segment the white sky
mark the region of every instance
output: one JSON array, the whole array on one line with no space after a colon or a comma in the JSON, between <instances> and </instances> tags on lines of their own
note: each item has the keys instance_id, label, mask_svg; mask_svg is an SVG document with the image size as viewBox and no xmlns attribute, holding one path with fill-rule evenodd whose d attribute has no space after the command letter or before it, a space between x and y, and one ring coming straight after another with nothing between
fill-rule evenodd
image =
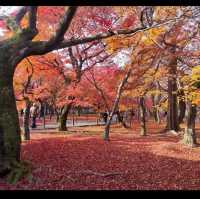
<instances>
[{"instance_id":1,"label":"white sky","mask_svg":"<svg viewBox=\"0 0 200 199\"><path fill-rule=\"evenodd\" d=\"M9 16L9 14L16 10L17 9L18 9L22 6L0 6L0 16ZM2 28L0 26L0 37L3 36L3 32L4 32Z\"/></svg>"}]
</instances>

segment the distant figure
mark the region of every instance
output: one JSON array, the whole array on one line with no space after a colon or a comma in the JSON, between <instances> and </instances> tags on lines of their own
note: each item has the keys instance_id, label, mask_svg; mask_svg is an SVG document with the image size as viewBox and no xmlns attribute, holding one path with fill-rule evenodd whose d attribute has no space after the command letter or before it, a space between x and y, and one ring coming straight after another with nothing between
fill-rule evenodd
<instances>
[{"instance_id":1,"label":"distant figure","mask_svg":"<svg viewBox=\"0 0 200 199\"><path fill-rule=\"evenodd\" d=\"M104 112L103 115L104 122L107 123L107 120L108 116L107 112Z\"/></svg>"},{"instance_id":2,"label":"distant figure","mask_svg":"<svg viewBox=\"0 0 200 199\"><path fill-rule=\"evenodd\" d=\"M131 116L134 117L135 115L135 114L134 110L131 110Z\"/></svg>"},{"instance_id":3,"label":"distant figure","mask_svg":"<svg viewBox=\"0 0 200 199\"><path fill-rule=\"evenodd\" d=\"M44 105L42 104L39 111L39 119L42 117L44 117Z\"/></svg>"},{"instance_id":4,"label":"distant figure","mask_svg":"<svg viewBox=\"0 0 200 199\"><path fill-rule=\"evenodd\" d=\"M36 128L36 124L37 110L37 106L35 102L32 107L30 109L30 115L32 119L32 123L31 126L32 128Z\"/></svg>"}]
</instances>

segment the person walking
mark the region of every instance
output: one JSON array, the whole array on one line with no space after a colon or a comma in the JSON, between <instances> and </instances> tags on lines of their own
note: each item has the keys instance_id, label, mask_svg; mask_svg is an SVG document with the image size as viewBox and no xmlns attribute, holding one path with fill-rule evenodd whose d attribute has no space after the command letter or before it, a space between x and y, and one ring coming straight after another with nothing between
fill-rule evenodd
<instances>
[{"instance_id":1,"label":"person walking","mask_svg":"<svg viewBox=\"0 0 200 199\"><path fill-rule=\"evenodd\" d=\"M105 112L103 114L104 123L107 123L108 114L109 113Z\"/></svg>"},{"instance_id":2,"label":"person walking","mask_svg":"<svg viewBox=\"0 0 200 199\"><path fill-rule=\"evenodd\" d=\"M35 102L32 107L30 109L30 115L32 119L31 129L32 128L36 128L36 124L37 110L37 105Z\"/></svg>"}]
</instances>

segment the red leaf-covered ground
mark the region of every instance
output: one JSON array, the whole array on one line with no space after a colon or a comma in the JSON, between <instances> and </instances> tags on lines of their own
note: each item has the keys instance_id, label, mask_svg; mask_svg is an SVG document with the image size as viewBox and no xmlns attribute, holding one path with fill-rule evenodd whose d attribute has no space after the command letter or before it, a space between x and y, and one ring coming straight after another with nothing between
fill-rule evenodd
<instances>
[{"instance_id":1,"label":"red leaf-covered ground","mask_svg":"<svg viewBox=\"0 0 200 199\"><path fill-rule=\"evenodd\" d=\"M102 133L103 127L83 127L70 128L69 134L65 135L57 133L32 133L32 141L23 142L22 149L22 159L31 161L33 168L33 179L31 183L26 179L22 180L15 185L9 185L0 180L0 190L9 189L20 189L27 190L42 189L88 190L114 190L118 189L123 190L142 190L193 189L200 189L200 147L191 149L184 146L179 143L180 137L164 133L158 133L158 129L149 124L148 129L152 129L147 137L139 137L138 128L127 130L117 127L113 127L111 133L111 139L109 143L102 140Z\"/></svg>"}]
</instances>

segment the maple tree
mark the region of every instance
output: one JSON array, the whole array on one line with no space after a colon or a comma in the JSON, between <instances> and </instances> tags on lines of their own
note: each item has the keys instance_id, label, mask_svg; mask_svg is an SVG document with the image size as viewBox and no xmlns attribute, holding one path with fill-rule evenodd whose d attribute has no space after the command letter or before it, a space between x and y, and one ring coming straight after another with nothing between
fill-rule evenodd
<instances>
[{"instance_id":1,"label":"maple tree","mask_svg":"<svg viewBox=\"0 0 200 199\"><path fill-rule=\"evenodd\" d=\"M168 81L167 91L168 95L167 130L179 130L179 124L182 120L183 121L185 109L185 104L184 100L180 96L184 96L183 90L178 91L177 84L177 59L181 60L191 52L185 50L185 48L191 40L198 34L198 30L194 28L190 34L186 34L185 30L188 25L190 20L186 17L197 15L197 10L191 10L187 8L175 7L157 7L154 11L154 15L153 20L160 22L167 19L173 21L176 17L181 18L177 23L165 24L158 27L152 28L146 31L140 32L142 33L137 35L140 36L141 34L141 42L136 46L140 45L142 49L148 46L155 49L154 55L156 53L156 49L160 51L161 57L162 59L166 58L165 63L162 61L168 68ZM121 48L128 47L135 45L136 40L134 35L134 39L132 42L131 37L126 38L122 36L121 38L108 39L108 42L111 43L111 50L117 51ZM179 102L180 112L179 116L178 115L178 106L177 91L180 98ZM181 17L181 12L185 14L186 18L182 18ZM178 124L178 116L180 120ZM123 41L120 39L123 38Z\"/></svg>"},{"instance_id":2,"label":"maple tree","mask_svg":"<svg viewBox=\"0 0 200 199\"><path fill-rule=\"evenodd\" d=\"M34 98L33 94L33 73L34 75L33 65L31 61L27 58L27 59L21 62L17 69L15 73L14 84L15 94L17 102L18 101L24 102L25 104L24 114L23 123L24 139L26 140L30 140L29 120L30 116L30 109L32 102ZM22 110L22 107L19 109ZM25 76L25 80L24 78Z\"/></svg>"},{"instance_id":3,"label":"maple tree","mask_svg":"<svg viewBox=\"0 0 200 199\"><path fill-rule=\"evenodd\" d=\"M187 92L184 88L185 84L181 79L185 74L180 73L181 66L185 64L191 67L195 66L199 55L199 47L191 48L194 43L199 40L199 31L198 27L199 21L199 7L166 6L166 7L155 6L101 7L92 7L60 6L48 7L26 6L20 7L8 16L1 15L1 27L5 32L0 42L1 53L0 60L0 104L0 174L4 175L13 171L16 165L20 165L20 129L13 86L16 88L16 94L18 98L18 88L26 102L26 107L30 106L30 96L27 89L33 75L27 68L28 77L24 75L27 79L22 83L24 88L19 88L13 81L14 72L18 72L16 68L28 58L39 55L37 63L44 66L48 66L44 74L33 64L32 69L39 80L45 81L33 91L35 96L44 102L50 100L56 110L58 106L62 108L60 119L60 130L66 130L66 119L72 104L81 105L85 104L95 104L89 100L84 103L81 97L84 93L79 84L82 80L83 74L103 63L111 54L120 53L124 50L130 51L129 62L123 67L124 76L117 79L114 86L118 85L118 89L111 88L107 85L102 89L96 84L92 74L88 79L95 87L101 95L100 103L109 111L109 115L104 134L105 141L109 139L109 131L113 114L121 107L120 100L126 98L124 91L137 90L136 96L139 100L141 119L141 134L146 135L146 105L145 100L149 100L148 92L160 89L163 97L167 96L167 130L179 131L185 115L187 101L185 97ZM184 135L185 144L195 143L195 121L197 98L195 102L188 100L188 118L187 128ZM159 68L164 68L167 73L166 77L158 80L156 86L153 82L156 78L156 74L165 70ZM154 116L158 120L158 108L153 98L154 107ZM74 70L68 70L67 63ZM194 60L187 60L191 56ZM195 89L195 96L199 89ZM27 122L28 111L25 118ZM110 93L107 98L105 93ZM179 78L181 83L177 83Z\"/></svg>"}]
</instances>

